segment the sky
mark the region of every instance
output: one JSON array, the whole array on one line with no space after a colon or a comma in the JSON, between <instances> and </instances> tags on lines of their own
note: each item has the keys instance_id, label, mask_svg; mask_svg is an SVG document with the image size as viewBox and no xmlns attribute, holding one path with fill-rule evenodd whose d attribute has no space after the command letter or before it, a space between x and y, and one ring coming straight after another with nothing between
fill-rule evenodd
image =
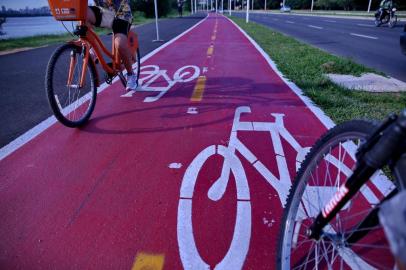
<instances>
[{"instance_id":1,"label":"sky","mask_svg":"<svg viewBox=\"0 0 406 270\"><path fill-rule=\"evenodd\" d=\"M27 5L29 8L33 8L45 6L49 5L47 0L0 0L0 7L4 5L7 9L9 8L16 9L25 8ZM88 2L93 2L92 0Z\"/></svg>"}]
</instances>

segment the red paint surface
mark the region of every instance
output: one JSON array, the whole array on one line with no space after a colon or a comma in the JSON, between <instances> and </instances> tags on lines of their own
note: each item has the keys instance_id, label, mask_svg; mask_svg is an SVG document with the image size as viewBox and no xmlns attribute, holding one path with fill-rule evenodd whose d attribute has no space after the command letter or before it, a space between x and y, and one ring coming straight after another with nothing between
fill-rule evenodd
<instances>
[{"instance_id":1,"label":"red paint surface","mask_svg":"<svg viewBox=\"0 0 406 270\"><path fill-rule=\"evenodd\" d=\"M177 212L180 186L186 168L197 154L209 145L226 144L229 138L235 109L239 106L250 106L253 114L241 116L244 121L274 121L269 113L285 113L285 126L302 146L310 146L325 129L318 119L275 73L263 57L235 26L225 18L212 16L193 30L149 59L144 65L153 64L167 70L170 77L179 68L186 65L208 66L206 86L202 102L190 102L196 81L176 85L157 102L144 103L143 99L154 94L141 92L128 99L119 97L124 91L118 82L99 96L94 114L87 126L81 129L68 129L59 124L53 126L0 163L0 269L130 269L138 252L165 254L165 269L182 269L176 234ZM203 168L198 180L193 216L196 241L201 256L213 266L220 261L227 250L233 233L235 212L235 184L231 180L224 197L218 203L207 199L207 190L220 173L221 158L212 158ZM274 265L281 207L275 191L249 163L239 155L246 171L250 189L252 210L252 229L250 247L244 267L248 269L271 269ZM239 132L239 138L278 177L272 144L268 133ZM217 38L214 42L214 55L208 60L206 55L216 20L218 24ZM291 176L295 173L295 153L284 143ZM168 165L175 162L184 164L180 169L169 169ZM188 107L196 107L199 114L187 114ZM277 221L270 227L263 223L264 218Z\"/></svg>"}]
</instances>

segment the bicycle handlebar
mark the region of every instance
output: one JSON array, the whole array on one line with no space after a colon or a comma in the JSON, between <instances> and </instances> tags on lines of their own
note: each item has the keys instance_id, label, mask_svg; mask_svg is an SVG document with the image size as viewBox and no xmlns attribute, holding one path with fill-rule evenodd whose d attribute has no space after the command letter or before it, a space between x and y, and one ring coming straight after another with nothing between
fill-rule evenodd
<instances>
[{"instance_id":1,"label":"bicycle handlebar","mask_svg":"<svg viewBox=\"0 0 406 270\"><path fill-rule=\"evenodd\" d=\"M371 150L366 153L364 159L367 165L373 168L378 169L387 164L391 157L393 157L393 153L395 153L400 150L400 147L406 138L406 109L401 112L396 121L386 130L384 132L380 140L373 146Z\"/></svg>"}]
</instances>

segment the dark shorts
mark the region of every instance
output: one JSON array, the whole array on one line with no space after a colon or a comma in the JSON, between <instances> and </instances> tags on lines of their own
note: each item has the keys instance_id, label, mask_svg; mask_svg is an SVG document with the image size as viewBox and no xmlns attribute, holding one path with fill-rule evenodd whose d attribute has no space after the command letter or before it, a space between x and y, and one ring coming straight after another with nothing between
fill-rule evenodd
<instances>
[{"instance_id":1,"label":"dark shorts","mask_svg":"<svg viewBox=\"0 0 406 270\"><path fill-rule=\"evenodd\" d=\"M116 17L113 21L112 28L114 34L120 33L126 35L128 35L131 25L128 21L117 18ZM99 7L93 6L89 6L89 7L93 12L95 16L96 20L95 26L98 27L100 27L102 20L102 13Z\"/></svg>"}]
</instances>

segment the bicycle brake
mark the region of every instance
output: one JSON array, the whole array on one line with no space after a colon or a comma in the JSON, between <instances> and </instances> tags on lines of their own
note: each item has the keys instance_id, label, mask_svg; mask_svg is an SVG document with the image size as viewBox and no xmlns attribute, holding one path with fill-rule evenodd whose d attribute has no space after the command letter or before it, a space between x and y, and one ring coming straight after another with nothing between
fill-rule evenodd
<instances>
[{"instance_id":1,"label":"bicycle brake","mask_svg":"<svg viewBox=\"0 0 406 270\"><path fill-rule=\"evenodd\" d=\"M398 117L395 113L391 113L376 129L358 149L356 153L356 158L358 161L362 159L363 159L364 155L377 143L382 136L385 129L396 121Z\"/></svg>"}]
</instances>

